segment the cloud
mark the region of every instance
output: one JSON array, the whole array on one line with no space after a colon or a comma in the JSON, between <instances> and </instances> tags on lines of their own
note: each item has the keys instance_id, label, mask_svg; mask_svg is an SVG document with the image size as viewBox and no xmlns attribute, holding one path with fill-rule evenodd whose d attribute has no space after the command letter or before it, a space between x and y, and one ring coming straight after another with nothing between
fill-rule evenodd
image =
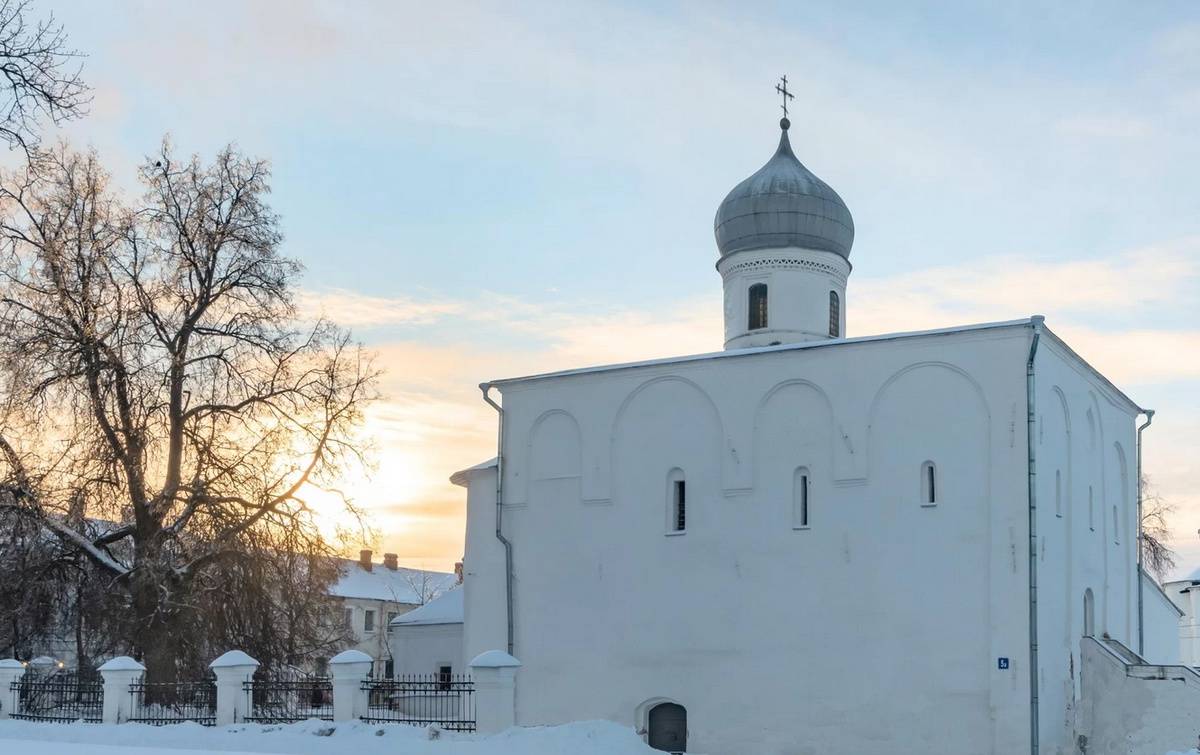
<instances>
[{"instance_id":1,"label":"cloud","mask_svg":"<svg viewBox=\"0 0 1200 755\"><path fill-rule=\"evenodd\" d=\"M904 329L945 326L962 320L947 321L954 316L986 320L1006 319L1042 312L1067 318L1101 314L1127 314L1150 307L1170 307L1194 297L1200 282L1200 240L1188 240L1111 257L1057 262L1004 257L971 260L959 265L925 269L894 276L857 279L852 277L848 294L852 297L849 312L860 335L894 331L898 315L912 320Z\"/></svg>"},{"instance_id":2,"label":"cloud","mask_svg":"<svg viewBox=\"0 0 1200 755\"><path fill-rule=\"evenodd\" d=\"M1053 123L1053 128L1061 135L1073 138L1125 140L1142 139L1152 134L1154 130L1152 123L1146 119L1131 116L1109 115L1077 115L1061 118Z\"/></svg>"},{"instance_id":3,"label":"cloud","mask_svg":"<svg viewBox=\"0 0 1200 755\"><path fill-rule=\"evenodd\" d=\"M377 297L340 289L317 291L307 289L299 291L298 304L302 317L313 319L326 317L345 327L355 328L385 326L429 324L444 316L461 312L463 307L459 302L447 301L427 302L405 297Z\"/></svg>"}]
</instances>

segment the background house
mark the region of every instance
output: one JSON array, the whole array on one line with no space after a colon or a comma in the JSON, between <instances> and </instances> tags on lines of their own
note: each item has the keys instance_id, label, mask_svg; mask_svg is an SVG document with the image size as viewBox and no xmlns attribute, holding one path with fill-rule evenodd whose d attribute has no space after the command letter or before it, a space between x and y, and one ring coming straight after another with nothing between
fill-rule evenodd
<instances>
[{"instance_id":1,"label":"background house","mask_svg":"<svg viewBox=\"0 0 1200 755\"><path fill-rule=\"evenodd\" d=\"M396 675L436 674L447 679L453 675L464 673L463 644L464 604L462 588L455 586L424 605L392 619L389 625L389 641Z\"/></svg>"},{"instance_id":2,"label":"background house","mask_svg":"<svg viewBox=\"0 0 1200 755\"><path fill-rule=\"evenodd\" d=\"M359 560L343 559L340 579L331 586L330 594L340 600L343 615L352 632L353 640L351 647L369 655L378 663L384 663L384 673L391 675L391 656L387 639L387 627L391 620L426 603L458 583L456 574L399 567L397 554L385 553L382 565L373 563L371 550L361 550Z\"/></svg>"},{"instance_id":3,"label":"background house","mask_svg":"<svg viewBox=\"0 0 1200 755\"><path fill-rule=\"evenodd\" d=\"M1184 578L1167 582L1162 587L1162 591L1170 600L1179 613L1177 638L1180 662L1188 666L1195 667L1200 666L1200 568Z\"/></svg>"}]
</instances>

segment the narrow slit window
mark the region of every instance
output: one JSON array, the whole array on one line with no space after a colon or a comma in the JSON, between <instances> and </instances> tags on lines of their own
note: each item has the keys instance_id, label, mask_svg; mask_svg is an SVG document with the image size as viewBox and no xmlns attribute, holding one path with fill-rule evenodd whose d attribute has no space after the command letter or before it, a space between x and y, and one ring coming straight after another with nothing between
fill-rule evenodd
<instances>
[{"instance_id":1,"label":"narrow slit window","mask_svg":"<svg viewBox=\"0 0 1200 755\"><path fill-rule=\"evenodd\" d=\"M1116 506L1112 506L1112 513L1113 535L1113 543L1119 545L1120 541L1119 534L1118 510Z\"/></svg>"},{"instance_id":2,"label":"narrow slit window","mask_svg":"<svg viewBox=\"0 0 1200 755\"><path fill-rule=\"evenodd\" d=\"M687 519L686 483L682 470L674 468L669 475L668 482L668 531L672 533L681 533L686 531Z\"/></svg>"},{"instance_id":3,"label":"narrow slit window","mask_svg":"<svg viewBox=\"0 0 1200 755\"><path fill-rule=\"evenodd\" d=\"M764 283L757 283L750 286L749 291L749 315L748 330L760 329L768 327L768 286Z\"/></svg>"},{"instance_id":4,"label":"narrow slit window","mask_svg":"<svg viewBox=\"0 0 1200 755\"><path fill-rule=\"evenodd\" d=\"M797 469L794 475L793 516L793 528L808 528L810 524L810 474L807 468L802 467Z\"/></svg>"},{"instance_id":5,"label":"narrow slit window","mask_svg":"<svg viewBox=\"0 0 1200 755\"><path fill-rule=\"evenodd\" d=\"M1093 487L1089 485L1088 492L1088 521L1090 531L1095 531L1094 506L1094 496Z\"/></svg>"},{"instance_id":6,"label":"narrow slit window","mask_svg":"<svg viewBox=\"0 0 1200 755\"><path fill-rule=\"evenodd\" d=\"M1062 487L1061 470L1056 470L1055 477L1055 510L1056 516L1061 517L1063 516L1062 500Z\"/></svg>"},{"instance_id":7,"label":"narrow slit window","mask_svg":"<svg viewBox=\"0 0 1200 755\"><path fill-rule=\"evenodd\" d=\"M829 291L829 335L833 338L840 338L840 298L836 291Z\"/></svg>"},{"instance_id":8,"label":"narrow slit window","mask_svg":"<svg viewBox=\"0 0 1200 755\"><path fill-rule=\"evenodd\" d=\"M938 489L936 467L932 461L927 461L923 463L921 470L921 490L922 496L921 500L923 505L936 505L938 498Z\"/></svg>"}]
</instances>

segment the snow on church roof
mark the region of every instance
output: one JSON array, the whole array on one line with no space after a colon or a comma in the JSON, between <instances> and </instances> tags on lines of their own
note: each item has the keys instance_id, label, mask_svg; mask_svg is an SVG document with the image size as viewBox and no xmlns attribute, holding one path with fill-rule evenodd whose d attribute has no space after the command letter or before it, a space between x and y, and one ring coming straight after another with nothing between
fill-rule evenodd
<instances>
[{"instance_id":1,"label":"snow on church roof","mask_svg":"<svg viewBox=\"0 0 1200 755\"><path fill-rule=\"evenodd\" d=\"M677 364L709 360L744 357L761 354L863 343L948 334L980 330L1028 326L1032 320L1024 319L970 325L938 329L858 337L820 340L771 346L753 347L690 355L580 368L495 380L485 384L501 387L528 381L644 367Z\"/></svg>"},{"instance_id":2,"label":"snow on church roof","mask_svg":"<svg viewBox=\"0 0 1200 755\"><path fill-rule=\"evenodd\" d=\"M464 623L464 605L463 590L460 586L451 589L424 605L397 617L390 622L390 626L410 626Z\"/></svg>"},{"instance_id":3,"label":"snow on church roof","mask_svg":"<svg viewBox=\"0 0 1200 755\"><path fill-rule=\"evenodd\" d=\"M369 572L355 559L342 559L341 569L342 577L330 587L330 594L339 597L378 600L417 605L424 603L428 595L443 592L457 583L456 574L420 570L401 567L394 570L380 564L374 564Z\"/></svg>"},{"instance_id":4,"label":"snow on church roof","mask_svg":"<svg viewBox=\"0 0 1200 755\"><path fill-rule=\"evenodd\" d=\"M967 332L1021 327L1030 327L1040 316L1029 318L967 325L920 331L913 331L848 338L820 340L770 346L744 348L699 354L573 369L496 380L485 383L480 387L495 386L500 388L530 381L655 366L662 366L720 359L730 359L769 353L797 351L850 345L957 334ZM1053 339L1084 367L1110 388L1117 396L1139 412L1143 409L1048 328L1043 326L1042 333Z\"/></svg>"}]
</instances>

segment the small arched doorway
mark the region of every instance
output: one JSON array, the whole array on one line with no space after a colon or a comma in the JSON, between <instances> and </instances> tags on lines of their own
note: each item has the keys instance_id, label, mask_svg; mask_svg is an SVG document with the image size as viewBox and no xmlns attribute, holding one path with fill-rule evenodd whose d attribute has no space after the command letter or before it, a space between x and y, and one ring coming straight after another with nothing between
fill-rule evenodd
<instances>
[{"instance_id":1,"label":"small arched doorway","mask_svg":"<svg viewBox=\"0 0 1200 755\"><path fill-rule=\"evenodd\" d=\"M1086 588L1084 595L1083 620L1084 624L1083 632L1084 636L1089 637L1095 636L1094 615L1094 601L1092 589Z\"/></svg>"},{"instance_id":2,"label":"small arched doorway","mask_svg":"<svg viewBox=\"0 0 1200 755\"><path fill-rule=\"evenodd\" d=\"M675 703L663 702L650 709L648 717L648 743L651 748L672 753L686 753L687 727L687 718L686 709Z\"/></svg>"}]
</instances>

